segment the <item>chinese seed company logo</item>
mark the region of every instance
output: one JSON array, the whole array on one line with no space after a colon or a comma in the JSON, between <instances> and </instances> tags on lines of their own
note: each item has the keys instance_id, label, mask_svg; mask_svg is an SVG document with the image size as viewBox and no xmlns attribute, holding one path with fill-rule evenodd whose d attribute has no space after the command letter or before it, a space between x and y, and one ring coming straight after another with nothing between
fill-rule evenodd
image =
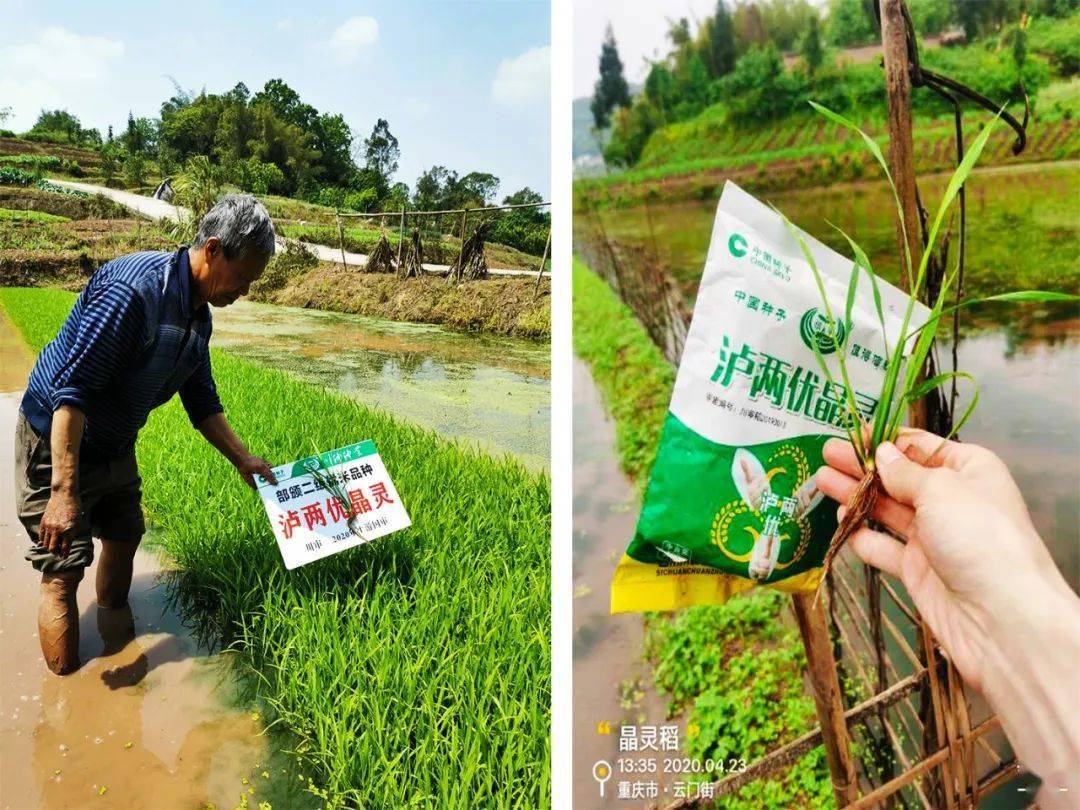
<instances>
[{"instance_id":1,"label":"chinese seed company logo","mask_svg":"<svg viewBox=\"0 0 1080 810\"><path fill-rule=\"evenodd\" d=\"M837 322L836 339L834 344L830 319L822 313L815 307L806 311L800 319L799 333L801 338L808 348L814 349L816 344L817 351L824 355L835 352L837 345L843 346L847 335L847 328L842 321Z\"/></svg>"},{"instance_id":2,"label":"chinese seed company logo","mask_svg":"<svg viewBox=\"0 0 1080 810\"><path fill-rule=\"evenodd\" d=\"M747 249L747 240L741 235L737 233L733 233L729 239L728 244L729 250L734 257L739 258L745 256Z\"/></svg>"}]
</instances>

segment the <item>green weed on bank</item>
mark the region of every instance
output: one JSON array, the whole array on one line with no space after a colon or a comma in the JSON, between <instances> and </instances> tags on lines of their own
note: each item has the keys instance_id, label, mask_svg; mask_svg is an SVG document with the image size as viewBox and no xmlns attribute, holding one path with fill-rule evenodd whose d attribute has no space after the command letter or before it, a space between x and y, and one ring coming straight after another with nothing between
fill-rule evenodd
<instances>
[{"instance_id":1,"label":"green weed on bank","mask_svg":"<svg viewBox=\"0 0 1080 810\"><path fill-rule=\"evenodd\" d=\"M176 399L153 413L137 444L146 510L167 552L183 571L182 597L202 625L233 645L272 716L299 739L296 753L315 778L316 789L334 806L401 807L545 806L550 802L549 733L550 677L549 480L512 462L474 453L378 411L221 352L213 352L214 375L230 421L253 452L279 463L365 438L375 440L414 522L411 529L290 572L284 569L259 499L191 426ZM0 289L0 304L36 350L56 333L74 298L57 290Z\"/></svg>"}]
</instances>

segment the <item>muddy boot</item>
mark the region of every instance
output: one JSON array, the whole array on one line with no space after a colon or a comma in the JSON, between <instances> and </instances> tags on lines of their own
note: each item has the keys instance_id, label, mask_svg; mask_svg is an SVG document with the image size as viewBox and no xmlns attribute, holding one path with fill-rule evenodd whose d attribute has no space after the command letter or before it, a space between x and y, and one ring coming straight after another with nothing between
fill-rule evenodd
<instances>
[{"instance_id":1,"label":"muddy boot","mask_svg":"<svg viewBox=\"0 0 1080 810\"><path fill-rule=\"evenodd\" d=\"M96 592L99 606L108 609L117 609L126 607L128 603L128 595L132 579L134 556L140 540L125 541L103 540L96 576Z\"/></svg>"},{"instance_id":2,"label":"muddy boot","mask_svg":"<svg viewBox=\"0 0 1080 810\"><path fill-rule=\"evenodd\" d=\"M41 597L38 618L39 641L44 659L49 669L55 674L66 675L79 668L79 613L77 603L77 589L84 572L80 569L52 574L42 574Z\"/></svg>"}]
</instances>

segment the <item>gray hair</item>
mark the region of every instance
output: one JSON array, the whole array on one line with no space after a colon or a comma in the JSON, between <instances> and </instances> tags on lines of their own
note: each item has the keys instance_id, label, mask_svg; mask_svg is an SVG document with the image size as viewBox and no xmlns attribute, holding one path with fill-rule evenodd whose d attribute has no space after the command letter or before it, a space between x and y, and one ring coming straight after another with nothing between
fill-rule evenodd
<instances>
[{"instance_id":1,"label":"gray hair","mask_svg":"<svg viewBox=\"0 0 1080 810\"><path fill-rule=\"evenodd\" d=\"M225 258L231 260L243 258L252 250L262 256L271 257L275 251L275 233L272 221L265 207L250 194L231 194L222 198L202 219L192 246L196 248L202 247L210 237L216 237L220 240Z\"/></svg>"}]
</instances>

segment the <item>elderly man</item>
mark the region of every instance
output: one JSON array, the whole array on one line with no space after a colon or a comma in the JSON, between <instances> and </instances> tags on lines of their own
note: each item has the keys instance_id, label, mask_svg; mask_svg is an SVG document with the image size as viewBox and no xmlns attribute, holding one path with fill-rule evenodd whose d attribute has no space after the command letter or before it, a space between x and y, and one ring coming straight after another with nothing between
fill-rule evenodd
<instances>
[{"instance_id":1,"label":"elderly man","mask_svg":"<svg viewBox=\"0 0 1080 810\"><path fill-rule=\"evenodd\" d=\"M135 551L144 532L139 474L133 445L151 410L178 394L192 423L253 487L255 473L272 478L269 463L249 452L226 421L212 375L208 345L211 334L210 303L219 308L235 302L262 273L275 248L275 231L265 208L249 195L229 195L203 218L193 245L173 252L142 252L116 258L92 276L55 339L39 355L23 399L16 429L16 493L18 514L32 541L25 558L42 574L39 631L41 649L49 670L62 675L79 668L77 587L94 556L93 535L102 541L96 580L97 604L106 609L126 608Z\"/></svg>"}]
</instances>

